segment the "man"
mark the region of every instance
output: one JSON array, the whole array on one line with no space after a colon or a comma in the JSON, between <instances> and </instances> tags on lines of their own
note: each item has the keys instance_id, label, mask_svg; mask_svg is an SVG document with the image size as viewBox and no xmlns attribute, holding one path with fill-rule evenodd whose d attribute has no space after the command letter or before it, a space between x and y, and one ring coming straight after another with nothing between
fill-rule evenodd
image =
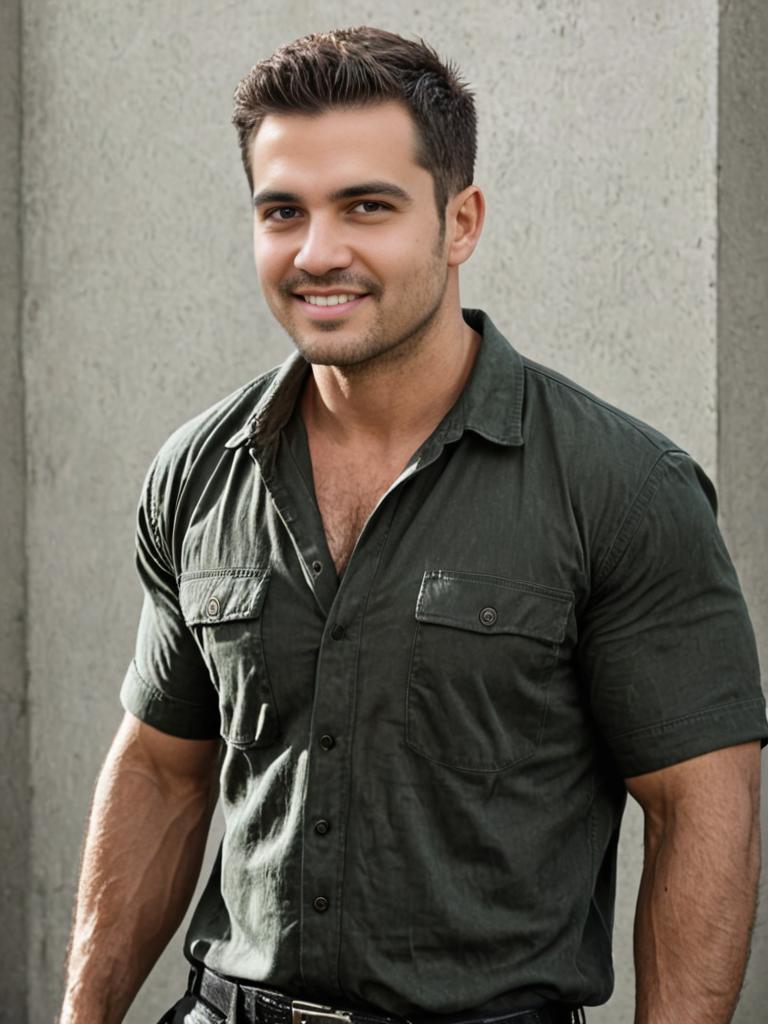
<instances>
[{"instance_id":1,"label":"man","mask_svg":"<svg viewBox=\"0 0 768 1024\"><path fill-rule=\"evenodd\" d=\"M611 938L617 837L627 789L646 815L645 862L636 923L637 1024L723 1024L731 1018L746 962L759 865L758 750L768 734L752 633L733 570L716 527L712 486L689 456L657 432L517 354L483 313L459 306L459 267L473 252L482 228L485 202L473 179L475 116L470 92L427 46L369 28L300 39L255 67L237 89L235 119L253 201L255 262L270 309L296 343L297 354L183 426L163 445L147 476L138 514L138 566L146 595L134 659L121 692L126 714L99 780L84 857L62 1024L118 1022L183 916L197 878L218 778L227 832L187 936L189 991L163 1020L307 1022L497 1018L520 1024L577 1020L612 991Z\"/></svg>"}]
</instances>

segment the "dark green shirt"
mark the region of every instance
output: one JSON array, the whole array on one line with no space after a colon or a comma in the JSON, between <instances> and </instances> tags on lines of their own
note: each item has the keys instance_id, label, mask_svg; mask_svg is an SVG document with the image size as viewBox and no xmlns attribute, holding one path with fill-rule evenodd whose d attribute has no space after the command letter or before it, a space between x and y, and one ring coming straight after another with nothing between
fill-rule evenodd
<instances>
[{"instance_id":1,"label":"dark green shirt","mask_svg":"<svg viewBox=\"0 0 768 1024\"><path fill-rule=\"evenodd\" d=\"M162 731L187 738L224 737L220 793L227 833L187 937L187 953L226 974L342 1005L366 1003L392 1013L495 1012L550 1000L592 1004L606 1000L612 988L611 945L617 835L625 798L624 780L724 746L768 736L753 636L738 583L716 524L714 488L688 455L654 430L515 352L483 313L464 311L484 341L462 396L372 512L340 581L329 555L314 494L306 435L295 405L309 366L297 354L183 426L162 447L147 476L139 510L138 565L145 593L136 654L121 691L125 708Z\"/></svg>"}]
</instances>

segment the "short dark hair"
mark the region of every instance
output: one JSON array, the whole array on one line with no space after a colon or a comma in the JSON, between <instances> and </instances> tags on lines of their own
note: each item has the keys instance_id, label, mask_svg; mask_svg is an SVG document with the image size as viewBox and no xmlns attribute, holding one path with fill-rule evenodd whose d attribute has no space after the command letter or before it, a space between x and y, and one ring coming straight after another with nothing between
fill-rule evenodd
<instances>
[{"instance_id":1,"label":"short dark hair","mask_svg":"<svg viewBox=\"0 0 768 1024\"><path fill-rule=\"evenodd\" d=\"M378 28L362 27L312 34L285 45L253 67L235 89L233 123L237 129L242 159L251 191L254 187L248 149L266 115L290 113L319 114L336 107L362 107L392 100L401 102L414 118L418 141L417 162L432 174L438 214L442 223L448 199L472 183L476 150L476 115L474 98L454 64L445 62L422 40L412 41Z\"/></svg>"}]
</instances>

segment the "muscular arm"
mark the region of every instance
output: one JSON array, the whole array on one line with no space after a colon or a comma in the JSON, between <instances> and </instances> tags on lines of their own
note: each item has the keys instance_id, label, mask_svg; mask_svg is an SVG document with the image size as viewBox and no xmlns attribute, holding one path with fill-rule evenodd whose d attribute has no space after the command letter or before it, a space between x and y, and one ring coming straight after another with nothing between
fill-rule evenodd
<instances>
[{"instance_id":1,"label":"muscular arm","mask_svg":"<svg viewBox=\"0 0 768 1024\"><path fill-rule=\"evenodd\" d=\"M126 713L98 779L85 845L60 1024L119 1024L141 985L183 918L199 873L216 794L217 741L189 741L165 735Z\"/></svg>"},{"instance_id":2,"label":"muscular arm","mask_svg":"<svg viewBox=\"0 0 768 1024\"><path fill-rule=\"evenodd\" d=\"M637 979L636 1024L728 1024L735 1009L748 956L750 937L755 911L760 858L759 805L759 744L750 743L715 751L658 771L626 780L629 791L640 802L645 814L645 858L635 921L635 958Z\"/></svg>"}]
</instances>

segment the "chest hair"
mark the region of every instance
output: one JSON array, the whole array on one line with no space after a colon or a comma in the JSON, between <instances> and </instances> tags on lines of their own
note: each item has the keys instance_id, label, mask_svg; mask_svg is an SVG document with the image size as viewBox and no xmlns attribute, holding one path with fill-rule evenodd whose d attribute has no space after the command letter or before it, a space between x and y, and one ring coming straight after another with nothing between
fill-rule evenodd
<instances>
[{"instance_id":1,"label":"chest hair","mask_svg":"<svg viewBox=\"0 0 768 1024\"><path fill-rule=\"evenodd\" d=\"M400 473L402 466L398 460L395 465L377 466L373 460L347 461L317 450L313 455L313 471L315 491L328 548L339 576L343 573L366 521L380 500Z\"/></svg>"}]
</instances>

